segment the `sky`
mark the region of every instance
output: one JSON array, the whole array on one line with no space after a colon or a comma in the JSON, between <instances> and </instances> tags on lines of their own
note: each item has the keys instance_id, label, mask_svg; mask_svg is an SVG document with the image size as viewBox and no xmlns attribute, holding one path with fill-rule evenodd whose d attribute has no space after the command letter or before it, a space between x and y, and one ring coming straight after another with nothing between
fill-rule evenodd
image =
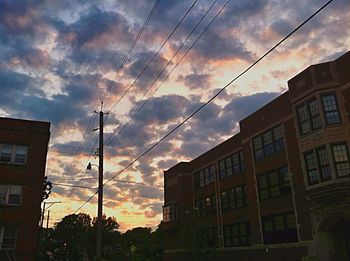
<instances>
[{"instance_id":1,"label":"sky","mask_svg":"<svg viewBox=\"0 0 350 261\"><path fill-rule=\"evenodd\" d=\"M117 218L122 231L139 226L156 227L162 219L163 191L163 171L179 162L193 159L239 131L239 121L287 90L287 81L312 64L333 60L350 49L350 0L336 0L251 70L233 83L212 102L155 148L120 174L116 174L166 134L315 11L328 1L322 0L272 0L230 1L220 13L227 0L181 0L136 0L132 1L102 0L25 0L0 0L0 116L52 122L46 173L54 185L49 201L62 201L50 207L51 227L66 215L74 213L95 191L98 173L96 153L98 132L92 130L98 127L98 114L93 112L101 110L109 113L104 120L104 179L115 177L104 186L104 214ZM97 212L97 196L79 210L95 217ZM151 11L154 10L132 50L130 49ZM71 185L78 184L86 188L72 188L61 184ZM89 161L94 165L91 171L85 170Z\"/></svg>"}]
</instances>

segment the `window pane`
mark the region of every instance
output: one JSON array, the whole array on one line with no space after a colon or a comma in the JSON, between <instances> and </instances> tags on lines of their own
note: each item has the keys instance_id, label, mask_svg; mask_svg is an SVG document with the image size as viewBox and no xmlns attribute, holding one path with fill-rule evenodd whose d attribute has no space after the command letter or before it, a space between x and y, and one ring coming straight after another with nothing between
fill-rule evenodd
<instances>
[{"instance_id":1,"label":"window pane","mask_svg":"<svg viewBox=\"0 0 350 261\"><path fill-rule=\"evenodd\" d=\"M299 121L299 125L301 134L302 135L306 134L310 132L310 124L307 112L307 109L305 105L303 105L299 107L298 106L297 111Z\"/></svg>"},{"instance_id":2,"label":"window pane","mask_svg":"<svg viewBox=\"0 0 350 261\"><path fill-rule=\"evenodd\" d=\"M268 189L263 189L259 191L260 199L262 199L260 200L265 199L269 197Z\"/></svg>"},{"instance_id":3,"label":"window pane","mask_svg":"<svg viewBox=\"0 0 350 261\"><path fill-rule=\"evenodd\" d=\"M263 231L266 232L273 231L273 225L272 220L264 220L263 223Z\"/></svg>"},{"instance_id":4,"label":"window pane","mask_svg":"<svg viewBox=\"0 0 350 261\"><path fill-rule=\"evenodd\" d=\"M228 197L229 195L229 208L232 209L236 208L236 202L235 189L230 189L229 192Z\"/></svg>"},{"instance_id":5,"label":"window pane","mask_svg":"<svg viewBox=\"0 0 350 261\"><path fill-rule=\"evenodd\" d=\"M258 160L263 158L264 156L263 152L262 145L261 137L259 136L253 139L254 150L255 154L255 159L257 159Z\"/></svg>"},{"instance_id":6,"label":"window pane","mask_svg":"<svg viewBox=\"0 0 350 261\"><path fill-rule=\"evenodd\" d=\"M12 227L4 227L3 230L3 238L1 247L5 249L12 249L15 247L16 233L16 228Z\"/></svg>"},{"instance_id":7,"label":"window pane","mask_svg":"<svg viewBox=\"0 0 350 261\"><path fill-rule=\"evenodd\" d=\"M271 197L280 195L280 188L277 186L273 186L272 188L271 186L270 193Z\"/></svg>"},{"instance_id":8,"label":"window pane","mask_svg":"<svg viewBox=\"0 0 350 261\"><path fill-rule=\"evenodd\" d=\"M333 155L336 167L338 177L339 176L346 176L350 174L350 167L348 154L347 147L345 144L339 144L335 145L332 145Z\"/></svg>"},{"instance_id":9,"label":"window pane","mask_svg":"<svg viewBox=\"0 0 350 261\"><path fill-rule=\"evenodd\" d=\"M207 167L205 170L204 168L205 181L205 185L209 184L210 182L209 170Z\"/></svg>"},{"instance_id":10,"label":"window pane","mask_svg":"<svg viewBox=\"0 0 350 261\"><path fill-rule=\"evenodd\" d=\"M319 114L319 112L316 99L311 101L308 104L309 109L311 117L312 116L320 115Z\"/></svg>"},{"instance_id":11,"label":"window pane","mask_svg":"<svg viewBox=\"0 0 350 261\"><path fill-rule=\"evenodd\" d=\"M285 228L284 225L283 216L275 216L274 218L275 230L283 230Z\"/></svg>"},{"instance_id":12,"label":"window pane","mask_svg":"<svg viewBox=\"0 0 350 261\"><path fill-rule=\"evenodd\" d=\"M26 162L27 151L27 147L23 146L16 146L15 157L15 163L20 164L25 164Z\"/></svg>"},{"instance_id":13,"label":"window pane","mask_svg":"<svg viewBox=\"0 0 350 261\"><path fill-rule=\"evenodd\" d=\"M263 139L264 145L269 144L267 143L272 143L272 136L270 131L267 132L263 134Z\"/></svg>"},{"instance_id":14,"label":"window pane","mask_svg":"<svg viewBox=\"0 0 350 261\"><path fill-rule=\"evenodd\" d=\"M261 137L260 136L255 138L254 137L253 142L254 148L257 149L262 147Z\"/></svg>"},{"instance_id":15,"label":"window pane","mask_svg":"<svg viewBox=\"0 0 350 261\"><path fill-rule=\"evenodd\" d=\"M274 151L272 141L272 136L271 131L269 131L263 134L264 149L264 152L265 156L271 155Z\"/></svg>"},{"instance_id":16,"label":"window pane","mask_svg":"<svg viewBox=\"0 0 350 261\"><path fill-rule=\"evenodd\" d=\"M244 199L243 191L242 187L237 187L236 190L236 196L237 208L239 208L243 207L244 203L243 199Z\"/></svg>"},{"instance_id":17,"label":"window pane","mask_svg":"<svg viewBox=\"0 0 350 261\"><path fill-rule=\"evenodd\" d=\"M222 192L221 195L222 205L223 211L227 210L229 206L228 203L228 195L226 191Z\"/></svg>"},{"instance_id":18,"label":"window pane","mask_svg":"<svg viewBox=\"0 0 350 261\"><path fill-rule=\"evenodd\" d=\"M259 177L258 175L258 180L259 188L266 188L268 186L267 179L267 175L260 175Z\"/></svg>"},{"instance_id":19,"label":"window pane","mask_svg":"<svg viewBox=\"0 0 350 261\"><path fill-rule=\"evenodd\" d=\"M336 100L334 95L328 95L326 96L322 96L322 100L324 109L326 111L330 111L337 110Z\"/></svg>"},{"instance_id":20,"label":"window pane","mask_svg":"<svg viewBox=\"0 0 350 261\"><path fill-rule=\"evenodd\" d=\"M214 182L215 180L215 169L214 165L211 165L209 168L210 182Z\"/></svg>"},{"instance_id":21,"label":"window pane","mask_svg":"<svg viewBox=\"0 0 350 261\"><path fill-rule=\"evenodd\" d=\"M0 161L3 162L11 162L12 152L13 145L6 144L2 144L1 146L0 157Z\"/></svg>"},{"instance_id":22,"label":"window pane","mask_svg":"<svg viewBox=\"0 0 350 261\"><path fill-rule=\"evenodd\" d=\"M263 149L261 148L256 150L255 151L255 158L258 160L262 159L264 156Z\"/></svg>"},{"instance_id":23,"label":"window pane","mask_svg":"<svg viewBox=\"0 0 350 261\"><path fill-rule=\"evenodd\" d=\"M220 160L222 161L219 161L219 172L220 178L221 178L225 177L226 173L225 175L225 164L224 160Z\"/></svg>"},{"instance_id":24,"label":"window pane","mask_svg":"<svg viewBox=\"0 0 350 261\"><path fill-rule=\"evenodd\" d=\"M269 173L269 177L270 185L274 185L278 184L278 177L277 172L274 171L274 172Z\"/></svg>"},{"instance_id":25,"label":"window pane","mask_svg":"<svg viewBox=\"0 0 350 261\"><path fill-rule=\"evenodd\" d=\"M304 122L308 120L307 110L305 105L300 105L302 106L298 107L297 111L300 122Z\"/></svg>"},{"instance_id":26,"label":"window pane","mask_svg":"<svg viewBox=\"0 0 350 261\"><path fill-rule=\"evenodd\" d=\"M326 115L326 123L329 124L333 124L340 123L340 117L338 111L333 111L335 112L326 112L325 117Z\"/></svg>"},{"instance_id":27,"label":"window pane","mask_svg":"<svg viewBox=\"0 0 350 261\"><path fill-rule=\"evenodd\" d=\"M283 166L285 167L282 167L278 170L281 183L281 185L282 187L287 186L291 185L290 184L290 180L288 171L288 167L287 166Z\"/></svg>"},{"instance_id":28,"label":"window pane","mask_svg":"<svg viewBox=\"0 0 350 261\"><path fill-rule=\"evenodd\" d=\"M348 162L346 163L338 163L336 164L336 168L338 176L346 176L350 174L350 166Z\"/></svg>"},{"instance_id":29,"label":"window pane","mask_svg":"<svg viewBox=\"0 0 350 261\"><path fill-rule=\"evenodd\" d=\"M317 160L316 155L313 150L312 152L307 152L305 155L305 163L310 184L314 184L319 183L319 173L317 167Z\"/></svg>"},{"instance_id":30,"label":"window pane","mask_svg":"<svg viewBox=\"0 0 350 261\"><path fill-rule=\"evenodd\" d=\"M319 149L318 148L317 153L319 160L319 162L321 166L327 165L329 164L327 151L326 147L323 147Z\"/></svg>"},{"instance_id":31,"label":"window pane","mask_svg":"<svg viewBox=\"0 0 350 261\"><path fill-rule=\"evenodd\" d=\"M323 147L316 150L320 167L321 180L323 181L331 179L331 169L329 164L328 155L326 147Z\"/></svg>"},{"instance_id":32,"label":"window pane","mask_svg":"<svg viewBox=\"0 0 350 261\"><path fill-rule=\"evenodd\" d=\"M22 193L22 186L15 185L11 185L10 188L10 194L19 195L23 194Z\"/></svg>"},{"instance_id":33,"label":"window pane","mask_svg":"<svg viewBox=\"0 0 350 261\"><path fill-rule=\"evenodd\" d=\"M0 185L0 205L3 204L7 203L6 202L7 188L7 186L6 185Z\"/></svg>"},{"instance_id":34,"label":"window pane","mask_svg":"<svg viewBox=\"0 0 350 261\"><path fill-rule=\"evenodd\" d=\"M199 179L200 182L199 183L200 187L203 187L205 184L205 177L203 171L200 171L199 173L199 177L200 181Z\"/></svg>"},{"instance_id":35,"label":"window pane","mask_svg":"<svg viewBox=\"0 0 350 261\"><path fill-rule=\"evenodd\" d=\"M343 144L339 144L341 145L334 145L332 146L335 163L340 162L348 161L347 149L345 145Z\"/></svg>"},{"instance_id":36,"label":"window pane","mask_svg":"<svg viewBox=\"0 0 350 261\"><path fill-rule=\"evenodd\" d=\"M336 99L335 95L325 95L327 96L322 96L322 100L323 106L325 112L326 122L328 124L332 124L339 123L341 122L340 117L339 111L338 111Z\"/></svg>"},{"instance_id":37,"label":"window pane","mask_svg":"<svg viewBox=\"0 0 350 261\"><path fill-rule=\"evenodd\" d=\"M281 125L279 126L274 128L273 130L274 134L274 138L275 140L283 138L283 130Z\"/></svg>"},{"instance_id":38,"label":"window pane","mask_svg":"<svg viewBox=\"0 0 350 261\"><path fill-rule=\"evenodd\" d=\"M319 178L318 171L316 170L310 170L312 171L308 171L308 175L310 184L314 184L319 182Z\"/></svg>"}]
</instances>

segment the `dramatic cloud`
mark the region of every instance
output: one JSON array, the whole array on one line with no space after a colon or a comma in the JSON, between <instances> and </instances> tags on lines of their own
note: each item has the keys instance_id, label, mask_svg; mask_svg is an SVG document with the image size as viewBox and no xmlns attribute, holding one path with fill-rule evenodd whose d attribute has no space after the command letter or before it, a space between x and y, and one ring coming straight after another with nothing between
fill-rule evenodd
<instances>
[{"instance_id":1,"label":"dramatic cloud","mask_svg":"<svg viewBox=\"0 0 350 261\"><path fill-rule=\"evenodd\" d=\"M195 1L161 0L131 53L128 51L156 1L104 1L90 0L68 1L42 1L34 0L20 1L0 0L0 116L51 121L51 135L47 165L47 174L55 184L51 199L67 202L53 206L54 221L75 211L95 192L91 189L66 187L58 184L96 187L97 167L89 172L85 171L87 163L97 164L98 131L91 131L99 126L97 111L101 109L109 113L104 120L105 144L105 180L113 177L141 155L147 151L145 155L105 185L105 213L116 217L125 230L132 226L149 225L155 226L160 222L163 198L163 171L180 161L191 160L239 131L239 121L287 90L286 81L311 64L332 60L350 49L350 2L346 0L334 1L301 29L251 70L242 76L192 118L150 151L151 147L198 108L322 5L325 1L313 0L296 4L290 0L269 0L231 1L193 47L189 49L224 4L225 0L217 1L211 10L171 62L174 54L203 16L214 1L198 0L182 22L178 24ZM80 211L95 215L96 201L94 197ZM174 70L175 65L188 50L187 55Z\"/></svg>"}]
</instances>

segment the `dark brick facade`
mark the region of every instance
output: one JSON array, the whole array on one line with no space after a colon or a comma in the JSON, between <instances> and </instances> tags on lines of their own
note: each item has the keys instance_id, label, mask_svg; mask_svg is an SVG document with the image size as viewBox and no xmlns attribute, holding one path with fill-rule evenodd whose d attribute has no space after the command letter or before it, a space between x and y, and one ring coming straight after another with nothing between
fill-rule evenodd
<instances>
[{"instance_id":1,"label":"dark brick facade","mask_svg":"<svg viewBox=\"0 0 350 261\"><path fill-rule=\"evenodd\" d=\"M334 61L311 66L288 81L289 90L246 118L240 121L240 132L229 139L190 162L182 162L164 172L165 201L163 212L167 214L163 224L165 235L165 260L325 260L350 260L350 162L349 158L350 128L349 120L350 110L350 51Z\"/></svg>"},{"instance_id":2,"label":"dark brick facade","mask_svg":"<svg viewBox=\"0 0 350 261\"><path fill-rule=\"evenodd\" d=\"M5 118L0 118L0 182L2 197L0 207L0 221L1 231L0 240L2 240L0 247L0 260L10 260L33 261L37 258L38 229L41 210L40 209L43 182L44 178L49 137L50 135L50 123L46 122L31 121ZM18 191L16 195L13 194L14 188ZM10 151L12 147L12 156Z\"/></svg>"}]
</instances>

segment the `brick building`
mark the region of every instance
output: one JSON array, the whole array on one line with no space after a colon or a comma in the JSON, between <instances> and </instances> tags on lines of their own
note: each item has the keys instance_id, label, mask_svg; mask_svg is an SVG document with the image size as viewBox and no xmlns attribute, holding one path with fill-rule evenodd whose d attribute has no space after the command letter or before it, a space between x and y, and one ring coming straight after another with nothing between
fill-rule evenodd
<instances>
[{"instance_id":1,"label":"brick building","mask_svg":"<svg viewBox=\"0 0 350 261\"><path fill-rule=\"evenodd\" d=\"M40 215L40 210L48 144L50 123L6 118L0 118L0 260L9 260L32 261L36 260L37 254L37 240Z\"/></svg>"},{"instance_id":2,"label":"brick building","mask_svg":"<svg viewBox=\"0 0 350 261\"><path fill-rule=\"evenodd\" d=\"M163 227L165 234L165 260L323 260L350 260L350 168L349 155L350 133L350 51L334 61L311 66L288 81L289 90L246 118L240 121L240 132L224 142L189 162L181 162L164 172L165 200L163 211Z\"/></svg>"}]
</instances>

